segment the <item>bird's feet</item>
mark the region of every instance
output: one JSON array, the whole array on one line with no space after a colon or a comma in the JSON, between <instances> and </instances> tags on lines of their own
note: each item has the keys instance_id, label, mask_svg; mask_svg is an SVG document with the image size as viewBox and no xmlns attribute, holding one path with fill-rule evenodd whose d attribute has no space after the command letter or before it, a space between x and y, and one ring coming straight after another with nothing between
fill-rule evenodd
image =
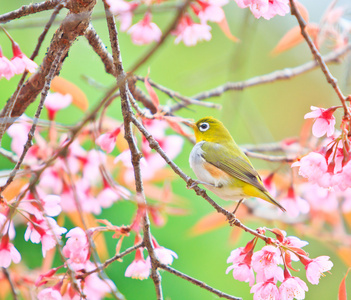
<instances>
[{"instance_id":1,"label":"bird's feet","mask_svg":"<svg viewBox=\"0 0 351 300\"><path fill-rule=\"evenodd\" d=\"M236 225L239 220L239 219L236 218L235 214L231 213L233 214L228 215L227 218L228 221L230 226L232 226Z\"/></svg>"},{"instance_id":2,"label":"bird's feet","mask_svg":"<svg viewBox=\"0 0 351 300\"><path fill-rule=\"evenodd\" d=\"M187 189L192 189L199 184L210 186L218 188L222 188L224 186L221 183L217 184L218 185L212 183L208 183L203 181L197 180L191 180L187 185Z\"/></svg>"}]
</instances>

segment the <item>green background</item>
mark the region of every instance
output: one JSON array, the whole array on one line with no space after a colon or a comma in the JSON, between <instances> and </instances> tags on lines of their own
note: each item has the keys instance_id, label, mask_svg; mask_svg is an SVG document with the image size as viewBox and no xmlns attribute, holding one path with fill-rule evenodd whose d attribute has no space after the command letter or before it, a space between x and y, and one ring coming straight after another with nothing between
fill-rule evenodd
<instances>
[{"instance_id":1,"label":"green background","mask_svg":"<svg viewBox=\"0 0 351 300\"><path fill-rule=\"evenodd\" d=\"M241 43L234 43L225 37L216 24L211 24L213 39L209 42L203 42L194 47L174 44L174 38L170 37L158 51L137 73L145 76L149 67L152 80L184 95L192 95L215 87L228 81L240 81L281 69L297 66L312 59L306 43L278 56L273 56L269 53L287 30L296 25L296 21L292 16L276 17L269 21L255 19L248 10L242 10L232 1L224 8L232 33L241 39ZM206 115L213 115L223 121L239 144L275 142L287 137L299 135L305 114L311 105L325 107L339 104L337 97L319 69L292 79L254 87L243 91L229 92L220 97L208 100L223 105L223 110L217 111L193 106L178 113L182 117L198 119ZM163 228L151 227L153 234L161 245L176 252L179 257L171 266L226 293L252 300L248 284L234 280L231 274L225 275L227 266L226 260L232 250L247 243L252 237L243 233L238 243L233 244L229 238L232 229L228 226L200 236L191 236L189 230L199 219L214 210L205 201L186 188L182 180L176 179L172 184L174 192L186 199L184 206L190 213L184 216L170 216ZM91 107L101 99L104 92L89 84L81 75L87 76L108 87L116 80L105 72L99 57L95 54L84 37L80 37L71 49L61 71L60 75L78 85L87 94ZM347 268L329 247L310 236L305 237L288 227L288 232L311 242L305 249L311 256L330 255L334 264L332 273L321 279L319 286L308 285L307 299L336 299L339 286ZM152 279L141 281L124 277L125 270L135 256L130 254L120 262L116 262L105 271L127 299L155 299L155 294ZM12 36L19 44L23 52L29 56L35 46L37 38L41 32L41 27L33 25L48 21L49 15L45 12L13 21L5 25ZM162 271L162 283L165 299L217 299L218 297L171 274ZM22 255L23 261L33 269L41 263L41 246L23 240L24 228L17 229L15 245ZM134 46L128 34L120 33L119 38L123 63L126 70L148 50L150 46ZM134 206L126 202L119 202L103 212L98 218L106 218L116 225L129 224L134 212ZM20 77L18 75L9 81L2 79L0 83L0 103L2 107L13 92ZM318 22L329 1L302 1L310 11L311 21ZM93 13L93 24L107 46L109 42L105 20L94 17L101 14L102 6L100 2ZM58 115L58 123L75 124L84 114L73 106ZM345 94L351 92L346 80L346 64L330 67ZM188 158L192 145L186 141L182 153L174 160L188 175L194 176L188 164ZM154 13L153 19L163 30L174 16L170 13ZM1 1L0 15L31 1ZM12 57L10 43L4 34L0 32L0 44L6 57ZM107 113L112 117L121 120L120 106L117 99ZM55 24L48 35L36 61L39 65L57 24ZM247 224L253 228L261 226L273 227L281 224L262 221ZM111 234L106 234L110 256L114 254L116 240L111 239ZM0 156L0 170L8 169L13 165ZM253 160L254 166L273 169L275 165ZM33 116L37 102L26 111L27 116ZM172 103L170 99L159 93L162 103ZM2 147L9 148L9 138L5 135ZM295 264L302 271L297 275L304 279L304 272L302 264ZM132 245L133 237L125 241L124 246ZM220 204L224 203L211 193ZM59 17L66 15L63 9ZM46 111L41 117L46 118Z\"/></svg>"}]
</instances>

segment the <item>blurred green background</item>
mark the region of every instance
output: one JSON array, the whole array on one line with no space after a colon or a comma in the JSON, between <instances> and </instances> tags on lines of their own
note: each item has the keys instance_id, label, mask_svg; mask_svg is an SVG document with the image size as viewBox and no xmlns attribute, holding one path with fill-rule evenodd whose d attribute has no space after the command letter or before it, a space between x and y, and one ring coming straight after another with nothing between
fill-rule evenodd
<instances>
[{"instance_id":1,"label":"blurred green background","mask_svg":"<svg viewBox=\"0 0 351 300\"><path fill-rule=\"evenodd\" d=\"M270 52L287 30L296 25L296 21L292 16L276 17L269 21L255 19L248 10L240 10L233 0L224 9L233 34L241 39L241 43L234 43L225 37L216 24L212 26L212 40L189 48L182 45L174 45L174 37L169 38L153 57L137 73L145 76L149 67L151 79L184 95L192 95L215 87L228 81L240 81L277 70L297 66L312 59L306 43L277 56L271 56ZM319 69L293 79L259 86L236 92L227 92L222 96L209 101L223 104L223 110L217 111L196 107L180 110L179 116L198 119L206 115L212 115L221 119L229 129L239 144L275 142L287 137L298 136L303 122L303 117L311 105L325 107L339 104L337 97ZM184 206L191 212L186 216L170 216L165 226L160 229L152 225L152 232L160 244L176 252L179 258L173 263L173 267L226 293L252 300L248 284L234 280L231 274L226 275L227 259L232 249L245 245L252 237L243 233L238 243L234 244L229 239L231 229L227 227L196 237L190 235L189 230L199 219L214 210L203 199L195 196L194 192L186 189L183 181L178 179L172 182L174 192L186 199ZM93 51L84 37L80 37L71 49L61 71L60 75L78 85L87 94L91 106L102 98L103 92L87 82L82 76L87 76L108 87L116 81L113 77L105 73L100 59ZM311 256L330 255L334 264L332 273L321 279L319 286L310 285L306 299L336 299L339 286L347 268L330 248L309 236L305 238L291 228L287 228L289 234L296 235L311 242L305 249ZM141 281L123 277L125 270L135 256L130 254L120 262L116 262L105 271L127 299L155 299L154 284L151 279ZM29 56L34 48L43 24L48 20L49 15L45 12L13 21L5 25L12 36L20 45L23 52ZM162 272L162 282L165 299L217 299L218 297L173 275ZM34 269L41 261L41 246L23 242L25 227L18 229L15 244L27 265ZM126 202L118 202L111 208L103 211L99 218L105 218L118 225L130 223L135 207ZM119 37L125 71L148 50L148 46L139 47L132 44L129 36L122 32ZM309 9L311 21L318 22L330 1L301 1ZM99 1L93 16L93 25L107 46L109 42L105 20L94 17L102 14L102 5ZM9 81L2 79L0 83L0 103L2 108L13 91L21 77L17 76ZM346 81L347 63L330 67L345 94L350 93L350 86ZM73 106L59 114L57 121L66 124L75 124L84 114ZM188 175L194 176L188 164L188 156L193 145L186 141L183 152L175 161ZM11 0L0 3L0 15L32 1ZM153 19L163 30L172 18L173 13L154 13ZM10 43L4 34L0 31L0 44L6 57L12 57ZM57 24L50 30L36 62L40 64ZM119 101L114 101L107 114L121 120ZM108 233L106 237L111 257L114 253L116 242ZM254 228L261 226L273 227L280 224L260 222L246 224ZM0 170L11 168L12 164L0 156ZM273 169L273 165L260 161L253 161L254 166ZM33 117L37 101L25 113ZM162 103L171 102L166 96L159 94ZM9 138L5 136L3 146L9 150ZM123 246L133 245L132 237ZM211 193L220 204L224 203ZM66 12L62 10L60 16L64 16ZM301 269L303 265L294 265ZM41 117L46 118L46 111Z\"/></svg>"}]
</instances>

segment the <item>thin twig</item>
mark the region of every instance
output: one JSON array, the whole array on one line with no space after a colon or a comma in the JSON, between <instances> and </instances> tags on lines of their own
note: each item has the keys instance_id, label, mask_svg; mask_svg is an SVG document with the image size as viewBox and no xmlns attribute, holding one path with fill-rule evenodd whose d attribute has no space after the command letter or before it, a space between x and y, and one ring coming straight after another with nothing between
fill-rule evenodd
<instances>
[{"instance_id":1,"label":"thin twig","mask_svg":"<svg viewBox=\"0 0 351 300\"><path fill-rule=\"evenodd\" d=\"M187 105L195 105L202 106L210 108L220 109L223 107L219 104L211 103L207 102L203 102L191 97L184 96L177 92L167 88L149 79L148 78L148 82L154 87L167 95L172 98L177 98ZM144 77L136 75L134 76L137 80L145 82L145 77Z\"/></svg>"},{"instance_id":2,"label":"thin twig","mask_svg":"<svg viewBox=\"0 0 351 300\"><path fill-rule=\"evenodd\" d=\"M247 88L263 84L270 83L282 80L288 80L299 75L306 73L318 67L318 63L314 60L293 68L287 68L280 70L275 71L267 74L254 77L244 81L236 82L229 82L207 91L199 93L191 97L192 99L203 100L214 97L219 97L225 92L234 90L237 91L241 91ZM327 63L336 63L340 62L340 58L344 55L351 50L351 44L348 44L344 47L331 52L323 57L323 60ZM168 108L170 112L174 112L185 107L183 104L176 104Z\"/></svg>"},{"instance_id":3,"label":"thin twig","mask_svg":"<svg viewBox=\"0 0 351 300\"><path fill-rule=\"evenodd\" d=\"M117 254L111 258L107 260L101 265L96 268L84 273L85 274L79 275L78 274L77 279L83 279L90 275L94 273L99 272L105 269L111 264L117 260L121 259L121 258L130 253L141 247L144 247L144 243L142 242L137 244L136 244L122 252L122 253Z\"/></svg>"},{"instance_id":4,"label":"thin twig","mask_svg":"<svg viewBox=\"0 0 351 300\"><path fill-rule=\"evenodd\" d=\"M19 293L16 288L7 269L8 268L2 268L2 270L4 274L8 281L11 288L12 296L14 300L17 300L19 295Z\"/></svg>"},{"instance_id":5,"label":"thin twig","mask_svg":"<svg viewBox=\"0 0 351 300\"><path fill-rule=\"evenodd\" d=\"M135 185L137 194L145 204L148 204L146 202L141 174L140 163L141 156L136 144L135 139L133 138L131 126L131 118L133 115L128 99L128 86L122 63L121 53L119 47L117 30L114 19L109 10L108 5L104 1L107 22L113 56L114 66L117 74L116 75L117 84L122 83L120 87L120 92L122 112L124 120L124 124L125 138L128 143L131 153L133 169L134 169ZM157 265L158 261L155 253L151 239L150 224L149 218L147 213L145 210L143 218L143 231L144 235L143 240L150 257L151 263L151 273L150 275L154 283L157 299L162 300L163 296L160 275L157 269Z\"/></svg>"},{"instance_id":6,"label":"thin twig","mask_svg":"<svg viewBox=\"0 0 351 300\"><path fill-rule=\"evenodd\" d=\"M192 277L181 272L169 266L163 264L159 264L159 268L160 268L168 272L186 280L194 284L195 285L200 287L218 296L218 297L227 299L232 300L242 300L242 298L237 298L239 297L232 296L214 288L213 288L205 283Z\"/></svg>"},{"instance_id":7,"label":"thin twig","mask_svg":"<svg viewBox=\"0 0 351 300\"><path fill-rule=\"evenodd\" d=\"M344 117L346 117L350 120L351 117L346 103L347 99L343 94L340 88L337 83L337 79L333 77L325 61L320 53L309 35L306 30L306 23L305 21L296 7L294 0L289 0L291 8L291 14L295 16L299 24L301 31L302 35L306 41L315 59L318 63L321 69L325 76L328 83L332 86L340 100L342 104L344 111Z\"/></svg>"},{"instance_id":8,"label":"thin twig","mask_svg":"<svg viewBox=\"0 0 351 300\"><path fill-rule=\"evenodd\" d=\"M29 5L25 5L18 9L4 14L0 16L0 23L5 23L18 18L36 13L43 11L50 10L56 7L62 0L49 0L39 3L33 3Z\"/></svg>"}]
</instances>

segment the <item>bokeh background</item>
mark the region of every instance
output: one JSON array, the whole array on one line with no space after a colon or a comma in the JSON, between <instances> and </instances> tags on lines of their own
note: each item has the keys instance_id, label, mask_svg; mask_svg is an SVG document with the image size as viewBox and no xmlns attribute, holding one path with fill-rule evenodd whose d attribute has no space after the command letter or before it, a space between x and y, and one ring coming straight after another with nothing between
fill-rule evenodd
<instances>
[{"instance_id":1,"label":"bokeh background","mask_svg":"<svg viewBox=\"0 0 351 300\"><path fill-rule=\"evenodd\" d=\"M240 43L231 42L214 23L212 27L213 39L209 42L203 42L194 47L174 44L174 37L169 38L153 57L137 73L145 76L150 67L150 78L156 82L188 96L210 89L229 81L240 81L281 69L297 66L312 59L311 54L305 43L277 56L270 55L271 51L287 30L297 24L293 16L276 17L269 21L255 19L248 10L239 9L233 0L224 8L232 34L240 38ZM274 142L287 137L298 136L304 121L303 116L308 112L311 105L325 107L339 104L336 94L327 83L321 71L318 69L292 79L259 86L236 92L227 92L223 96L209 100L223 105L223 110L212 110L200 107L191 107L178 112L181 117L198 119L207 115L211 115L223 121L239 144L254 144ZM235 243L230 239L233 230L227 226L199 236L190 235L190 231L199 219L213 211L212 207L191 191L187 190L183 181L174 177L172 181L173 192L183 198L182 206L188 210L188 214L180 216L170 216L165 226L160 228L152 225L152 232L160 244L175 251L179 258L173 262L173 267L227 293L247 299L253 299L248 284L234 280L231 274L226 275L227 259L232 249L245 245L252 236L243 233ZM92 50L85 38L81 37L74 43L64 64L60 75L78 85L86 93L91 106L102 98L104 90L88 83L86 77L93 79L105 87L111 86L116 80L110 75L105 73L100 59ZM334 264L332 273L323 278L318 286L308 285L309 291L305 299L336 299L339 285L348 268L333 251L333 249L313 236L306 236L290 227L283 227L292 235L296 235L310 243L305 249L312 256L329 255ZM135 256L130 255L108 267L106 272L127 299L154 299L155 294L152 280L139 281L124 277L124 272ZM33 50L42 27L50 16L44 12L10 22L5 26L24 52L29 56ZM162 282L165 299L199 299L203 300L216 299L214 295L171 274L162 272ZM41 246L25 242L23 238L25 227L18 227L15 245L22 255L22 259L31 269L41 264ZM134 212L134 206L124 200L103 212L98 218L107 219L116 225L129 224ZM120 33L120 44L123 62L126 70L147 51L148 46L134 46L128 34ZM96 7L93 17L93 24L107 46L109 43L107 27L103 17L103 8L100 2ZM330 0L315 1L301 1L309 11L311 21L318 23ZM330 67L345 94L350 93L350 83L347 79L348 61ZM0 107L4 105L15 89L20 77L18 75L9 81L2 79L0 83ZM85 114L75 107L71 107L63 113L59 111L57 121L66 124L74 124ZM188 174L194 176L188 164L188 158L192 145L186 140L183 151L174 161ZM13 0L0 2L0 15L33 1ZM153 19L163 30L173 15L171 11L153 14ZM12 57L10 41L0 31L0 44L6 57ZM54 24L48 35L36 61L39 65L57 25ZM108 116L121 120L120 107L117 99L108 110ZM246 224L254 228L261 226L274 227L282 224L259 220ZM116 241L111 238L112 234L105 234L110 256L114 254ZM252 160L257 168L274 169L275 165L260 161ZM0 156L0 170L5 170L14 166ZM33 117L37 101L25 113ZM172 103L171 99L159 94L162 103ZM9 149L9 139L6 135L2 146ZM132 237L123 246L133 245ZM211 194L221 205L226 203ZM63 9L59 17L66 15ZM41 117L46 120L46 111ZM338 3L348 4L347 0Z\"/></svg>"}]
</instances>

